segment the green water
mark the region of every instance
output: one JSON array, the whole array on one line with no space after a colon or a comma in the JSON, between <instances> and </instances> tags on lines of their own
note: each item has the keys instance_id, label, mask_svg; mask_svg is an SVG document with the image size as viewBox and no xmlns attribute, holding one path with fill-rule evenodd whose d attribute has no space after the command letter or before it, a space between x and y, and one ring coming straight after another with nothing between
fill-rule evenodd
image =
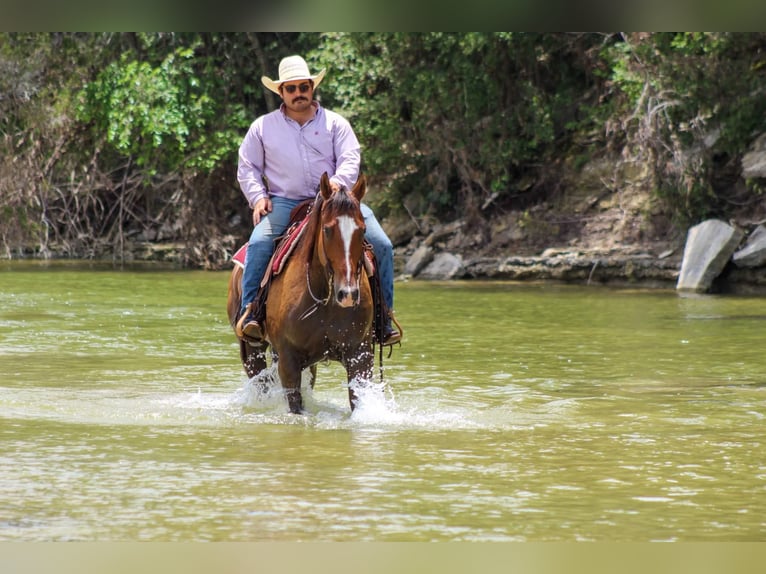
<instances>
[{"instance_id":1,"label":"green water","mask_svg":"<svg viewBox=\"0 0 766 574\"><path fill-rule=\"evenodd\" d=\"M355 414L349 412L343 372L334 364L320 365L316 389L305 396L308 415L290 416L277 387L269 387L273 372L249 382L238 364L238 349L224 314L228 273L110 269L0 262L0 540L291 541L761 541L766 539L766 355L763 351L766 298L679 296L674 292L499 283L396 283L397 313L405 328L404 345L385 361L386 388L369 390Z\"/></svg>"}]
</instances>

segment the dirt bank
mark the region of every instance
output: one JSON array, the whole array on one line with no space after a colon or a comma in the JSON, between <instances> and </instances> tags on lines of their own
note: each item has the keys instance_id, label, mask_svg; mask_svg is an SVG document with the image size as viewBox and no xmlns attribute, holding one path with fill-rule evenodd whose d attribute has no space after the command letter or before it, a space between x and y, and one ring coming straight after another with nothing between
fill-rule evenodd
<instances>
[{"instance_id":1,"label":"dirt bank","mask_svg":"<svg viewBox=\"0 0 766 574\"><path fill-rule=\"evenodd\" d=\"M487 225L472 225L467 218L443 224L403 217L383 223L395 245L397 272L402 275L413 262L427 248L429 261L443 254L449 254L449 261L455 262L434 273L414 274L414 278L449 279L493 279L531 281L558 281L582 284L600 284L637 286L651 288L675 288L682 261L687 229L670 221L655 198L649 194L627 187L621 192L605 186L603 170L594 167L585 171L552 201L545 201L526 208L496 207ZM766 269L739 269L730 264L713 287L716 292L766 292ZM751 206L730 221L748 232L766 216L766 206L759 206L754 210Z\"/></svg>"}]
</instances>

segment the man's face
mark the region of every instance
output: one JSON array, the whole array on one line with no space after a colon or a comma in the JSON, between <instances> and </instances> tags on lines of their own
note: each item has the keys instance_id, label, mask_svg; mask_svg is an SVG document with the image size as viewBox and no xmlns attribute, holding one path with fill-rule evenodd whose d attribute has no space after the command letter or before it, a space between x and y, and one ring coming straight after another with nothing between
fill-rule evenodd
<instances>
[{"instance_id":1,"label":"man's face","mask_svg":"<svg viewBox=\"0 0 766 574\"><path fill-rule=\"evenodd\" d=\"M286 82L280 85L280 94L286 106L290 109L296 111L302 111L306 109L310 106L313 99L313 83L308 80L300 80L298 81Z\"/></svg>"}]
</instances>

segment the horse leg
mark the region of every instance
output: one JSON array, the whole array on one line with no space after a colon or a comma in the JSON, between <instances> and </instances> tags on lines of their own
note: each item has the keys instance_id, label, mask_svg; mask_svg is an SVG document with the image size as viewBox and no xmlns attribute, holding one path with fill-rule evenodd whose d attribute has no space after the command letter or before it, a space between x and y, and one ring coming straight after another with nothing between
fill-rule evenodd
<instances>
[{"instance_id":1,"label":"horse leg","mask_svg":"<svg viewBox=\"0 0 766 574\"><path fill-rule=\"evenodd\" d=\"M278 370L281 383L285 392L290 412L294 414L301 414L303 411L303 404L301 390L301 382L302 368L290 357L284 356L284 353L280 355L278 363Z\"/></svg>"},{"instance_id":2,"label":"horse leg","mask_svg":"<svg viewBox=\"0 0 766 574\"><path fill-rule=\"evenodd\" d=\"M317 367L315 363L309 368L310 374L310 386L312 390L314 389L314 385L316 380Z\"/></svg>"},{"instance_id":3,"label":"horse leg","mask_svg":"<svg viewBox=\"0 0 766 574\"><path fill-rule=\"evenodd\" d=\"M350 359L347 359L343 362L347 372L347 379L350 405L352 412L358 405L358 397L355 389L360 386L363 387L372 382L373 378L374 362L374 355L370 347L360 352L355 356Z\"/></svg>"},{"instance_id":4,"label":"horse leg","mask_svg":"<svg viewBox=\"0 0 766 574\"><path fill-rule=\"evenodd\" d=\"M243 367L248 377L252 378L266 368L266 351L269 345L264 342L258 343L254 345L240 339L240 356ZM242 267L235 266L230 276L227 301L227 313L230 324L235 331L235 326L237 322L241 303L241 280L243 271Z\"/></svg>"},{"instance_id":5,"label":"horse leg","mask_svg":"<svg viewBox=\"0 0 766 574\"><path fill-rule=\"evenodd\" d=\"M243 366L248 378L252 378L261 372L267 366L266 361L266 350L268 345L264 343L260 345L253 345L243 340L240 340L240 355Z\"/></svg>"}]
</instances>

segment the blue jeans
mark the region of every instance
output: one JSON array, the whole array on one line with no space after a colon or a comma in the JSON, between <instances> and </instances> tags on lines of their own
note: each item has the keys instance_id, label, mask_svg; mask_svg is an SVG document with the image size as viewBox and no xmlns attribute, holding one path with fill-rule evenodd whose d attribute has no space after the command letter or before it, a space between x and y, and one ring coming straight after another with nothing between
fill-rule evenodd
<instances>
[{"instance_id":1,"label":"blue jeans","mask_svg":"<svg viewBox=\"0 0 766 574\"><path fill-rule=\"evenodd\" d=\"M242 313L246 305L255 299L262 279L275 248L275 240L283 234L289 224L290 211L302 201L288 199L276 196L272 198L272 211L263 217L250 236L242 279ZM365 237L372 244L378 264L377 272L380 277L384 300L389 309L393 310L394 297L393 280L393 245L375 217L372 211L366 204L362 204L361 209L366 227Z\"/></svg>"}]
</instances>

